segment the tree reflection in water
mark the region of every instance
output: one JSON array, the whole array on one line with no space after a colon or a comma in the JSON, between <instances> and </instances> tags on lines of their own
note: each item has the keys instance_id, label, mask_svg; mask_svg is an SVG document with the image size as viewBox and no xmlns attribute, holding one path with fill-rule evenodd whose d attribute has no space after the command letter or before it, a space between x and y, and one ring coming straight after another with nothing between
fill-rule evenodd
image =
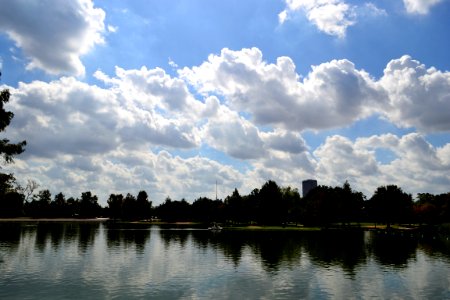
<instances>
[{"instance_id":1,"label":"tree reflection in water","mask_svg":"<svg viewBox=\"0 0 450 300\"><path fill-rule=\"evenodd\" d=\"M425 243L420 243L417 248L423 251L429 256L434 258L445 259L449 264L450 262L450 241L449 237L445 237L447 238L434 238L430 239Z\"/></svg>"},{"instance_id":2,"label":"tree reflection in water","mask_svg":"<svg viewBox=\"0 0 450 300\"><path fill-rule=\"evenodd\" d=\"M415 259L418 245L418 240L409 236L382 232L380 233L374 233L368 248L371 253L380 264L387 267L402 268L406 267L409 261Z\"/></svg>"},{"instance_id":3,"label":"tree reflection in water","mask_svg":"<svg viewBox=\"0 0 450 300\"><path fill-rule=\"evenodd\" d=\"M407 266L408 262L415 259L417 250L421 249L431 256L442 256L450 259L450 250L449 241L444 239L422 239L405 234L394 235L381 232L347 231L294 232L288 231L224 231L217 233L197 229L158 227L148 225L130 224L123 224L119 225L81 222L69 223L46 222L32 223L12 223L2 222L0 226L0 241L8 246L11 250L18 245L24 236L34 237L34 246L36 251L42 252L50 245L55 251L60 248L62 242L71 243L77 242L80 251L84 252L92 246L102 226L105 231L107 247L116 250L135 248L138 253L143 253L148 242L152 231L157 233L166 248L175 246L183 249L191 241L195 247L205 250L211 248L219 251L237 267L240 263L244 251L250 251L254 257L258 257L266 271L276 271L281 265L291 267L299 264L303 254L307 255L311 262L322 267L330 267L339 266L348 275L353 276L359 264L365 264L369 258L373 258L381 265L390 267L401 268Z\"/></svg>"},{"instance_id":4,"label":"tree reflection in water","mask_svg":"<svg viewBox=\"0 0 450 300\"><path fill-rule=\"evenodd\" d=\"M325 266L329 264L334 264L342 266L348 273L352 273L357 264L364 261L366 257L364 242L364 232L335 232L331 233L305 232L251 231L225 231L218 234L213 234L209 232L193 231L192 235L194 243L201 248L213 247L220 250L224 256L230 258L233 262L235 266L239 265L242 256L245 249L249 249L254 257L259 257L266 271L277 271L280 265L292 267L299 263L303 252L305 252L309 255L311 260L321 266Z\"/></svg>"},{"instance_id":5,"label":"tree reflection in water","mask_svg":"<svg viewBox=\"0 0 450 300\"><path fill-rule=\"evenodd\" d=\"M147 225L133 224L113 224L106 224L105 227L106 233L106 237L108 249L112 249L116 251L128 250L134 248L138 254L143 254L145 250L145 247L148 242L150 238L151 230L151 226Z\"/></svg>"},{"instance_id":6,"label":"tree reflection in water","mask_svg":"<svg viewBox=\"0 0 450 300\"><path fill-rule=\"evenodd\" d=\"M175 246L180 248L184 248L191 234L191 231L182 229L163 229L159 231L159 234L166 248L175 245Z\"/></svg>"},{"instance_id":7,"label":"tree reflection in water","mask_svg":"<svg viewBox=\"0 0 450 300\"><path fill-rule=\"evenodd\" d=\"M0 221L0 242L6 244L10 247L16 248L19 245L22 233L26 233L25 232L30 230L30 227L26 227L19 223L10 223L6 222L2 223Z\"/></svg>"},{"instance_id":8,"label":"tree reflection in water","mask_svg":"<svg viewBox=\"0 0 450 300\"><path fill-rule=\"evenodd\" d=\"M85 253L93 244L95 240L96 234L97 236L99 232L99 228L100 224L98 223L79 223L78 228L79 244L79 250L83 253Z\"/></svg>"},{"instance_id":9,"label":"tree reflection in water","mask_svg":"<svg viewBox=\"0 0 450 300\"><path fill-rule=\"evenodd\" d=\"M355 230L355 231L327 230L318 232L262 231L225 231L215 234L207 231L169 230L161 230L160 235L167 248L173 244L183 247L191 238L195 246L201 249L213 248L222 252L224 256L230 259L236 267L239 265L244 251L248 248L254 257L258 257L266 271L276 271L281 266L293 267L300 262L302 254L306 254L312 263L324 268L339 267L350 277L355 276L358 266L367 263L368 259L372 257L380 264L384 266L399 268L405 267L410 259L414 259L419 246L426 249L433 241L433 251L450 257L449 244L438 240L428 241L424 240L420 241L414 237L379 233Z\"/></svg>"},{"instance_id":10,"label":"tree reflection in water","mask_svg":"<svg viewBox=\"0 0 450 300\"><path fill-rule=\"evenodd\" d=\"M44 298L64 298L69 292L75 298L126 298L132 290L136 298L213 298L224 294L231 298L367 298L376 297L383 298L408 297L448 299L448 266L450 262L449 240L436 238L426 239L417 236L358 231L253 231L249 230L212 232L195 228L172 228L135 224L93 223L76 222L70 223L0 223L0 283L11 283L9 290L0 290L0 298L23 298L34 291ZM26 283L29 290L20 289Z\"/></svg>"},{"instance_id":11,"label":"tree reflection in water","mask_svg":"<svg viewBox=\"0 0 450 300\"><path fill-rule=\"evenodd\" d=\"M305 250L309 255L312 262L322 267L338 266L342 268L347 275L351 276L355 276L355 269L358 265L366 262L367 254L364 242L364 231L339 231L330 230L330 231L307 233L310 236L305 237Z\"/></svg>"}]
</instances>

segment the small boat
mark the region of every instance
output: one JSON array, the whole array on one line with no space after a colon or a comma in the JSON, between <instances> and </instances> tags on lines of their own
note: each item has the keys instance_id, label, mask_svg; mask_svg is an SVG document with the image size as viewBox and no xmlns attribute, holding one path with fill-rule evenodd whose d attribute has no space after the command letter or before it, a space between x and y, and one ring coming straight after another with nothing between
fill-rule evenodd
<instances>
[{"instance_id":1,"label":"small boat","mask_svg":"<svg viewBox=\"0 0 450 300\"><path fill-rule=\"evenodd\" d=\"M209 227L208 230L213 231L218 231L222 230L222 227L217 224L218 223L213 223L212 226Z\"/></svg>"}]
</instances>

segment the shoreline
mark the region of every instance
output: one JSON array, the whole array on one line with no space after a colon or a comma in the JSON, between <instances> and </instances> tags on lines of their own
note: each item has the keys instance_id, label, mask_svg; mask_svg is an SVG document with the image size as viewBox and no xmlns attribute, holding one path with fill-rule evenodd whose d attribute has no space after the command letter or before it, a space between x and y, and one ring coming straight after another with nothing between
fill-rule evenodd
<instances>
[{"instance_id":1,"label":"shoreline","mask_svg":"<svg viewBox=\"0 0 450 300\"><path fill-rule=\"evenodd\" d=\"M395 233L401 232L405 233L438 234L443 234L450 237L450 223L429 226L416 224L404 225L392 225L389 229L385 224L367 223L360 223L347 226L342 226L335 224L328 227L313 226L293 225L280 226L274 225L223 225L222 231L311 231L372 231L388 233ZM128 221L116 220L108 218L41 218L19 217L17 218L0 218L0 224L11 223L41 223L100 223L138 225L172 226L175 228L196 228L205 227L207 230L207 224L199 222L186 221L174 222L152 221Z\"/></svg>"},{"instance_id":2,"label":"shoreline","mask_svg":"<svg viewBox=\"0 0 450 300\"><path fill-rule=\"evenodd\" d=\"M20 217L18 218L0 218L0 222L104 222L109 220L109 218L84 218L86 219L80 218L36 218L24 217Z\"/></svg>"}]
</instances>

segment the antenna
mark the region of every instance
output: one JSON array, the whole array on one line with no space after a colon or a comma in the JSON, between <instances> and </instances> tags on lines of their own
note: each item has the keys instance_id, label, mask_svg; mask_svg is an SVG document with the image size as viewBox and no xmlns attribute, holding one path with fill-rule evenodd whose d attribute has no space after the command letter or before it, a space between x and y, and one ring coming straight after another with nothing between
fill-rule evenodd
<instances>
[{"instance_id":1,"label":"antenna","mask_svg":"<svg viewBox=\"0 0 450 300\"><path fill-rule=\"evenodd\" d=\"M216 202L218 197L217 196L217 179L216 181L216 196L215 198Z\"/></svg>"}]
</instances>

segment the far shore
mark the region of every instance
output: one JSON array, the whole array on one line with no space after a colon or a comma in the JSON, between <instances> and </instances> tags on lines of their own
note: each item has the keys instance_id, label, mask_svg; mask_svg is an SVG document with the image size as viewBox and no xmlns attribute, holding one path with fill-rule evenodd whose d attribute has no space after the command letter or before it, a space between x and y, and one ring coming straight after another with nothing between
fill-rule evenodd
<instances>
[{"instance_id":1,"label":"far shore","mask_svg":"<svg viewBox=\"0 0 450 300\"><path fill-rule=\"evenodd\" d=\"M15 218L0 218L0 222L103 222L109 220L109 218L38 218L22 217L19 217Z\"/></svg>"},{"instance_id":2,"label":"far shore","mask_svg":"<svg viewBox=\"0 0 450 300\"><path fill-rule=\"evenodd\" d=\"M342 227L342 224L331 224L327 227L315 226L307 226L291 224L281 225L264 225L226 224L221 224L224 231L325 231L350 231L359 230L363 231L402 232L421 232L425 229L427 233L434 232L440 232L447 236L450 236L450 223L437 225L429 227L416 224L392 225L389 229L386 224L372 223L366 223L352 223ZM116 220L104 217L94 218L43 218L21 217L15 218L0 218L0 223L17 223L21 222L28 223L37 223L41 222L48 223L69 222L78 223L95 223L108 222L119 224L129 224L169 226L184 228L208 228L208 224L200 222L187 221L169 222L158 220L144 220L138 221Z\"/></svg>"}]
</instances>

